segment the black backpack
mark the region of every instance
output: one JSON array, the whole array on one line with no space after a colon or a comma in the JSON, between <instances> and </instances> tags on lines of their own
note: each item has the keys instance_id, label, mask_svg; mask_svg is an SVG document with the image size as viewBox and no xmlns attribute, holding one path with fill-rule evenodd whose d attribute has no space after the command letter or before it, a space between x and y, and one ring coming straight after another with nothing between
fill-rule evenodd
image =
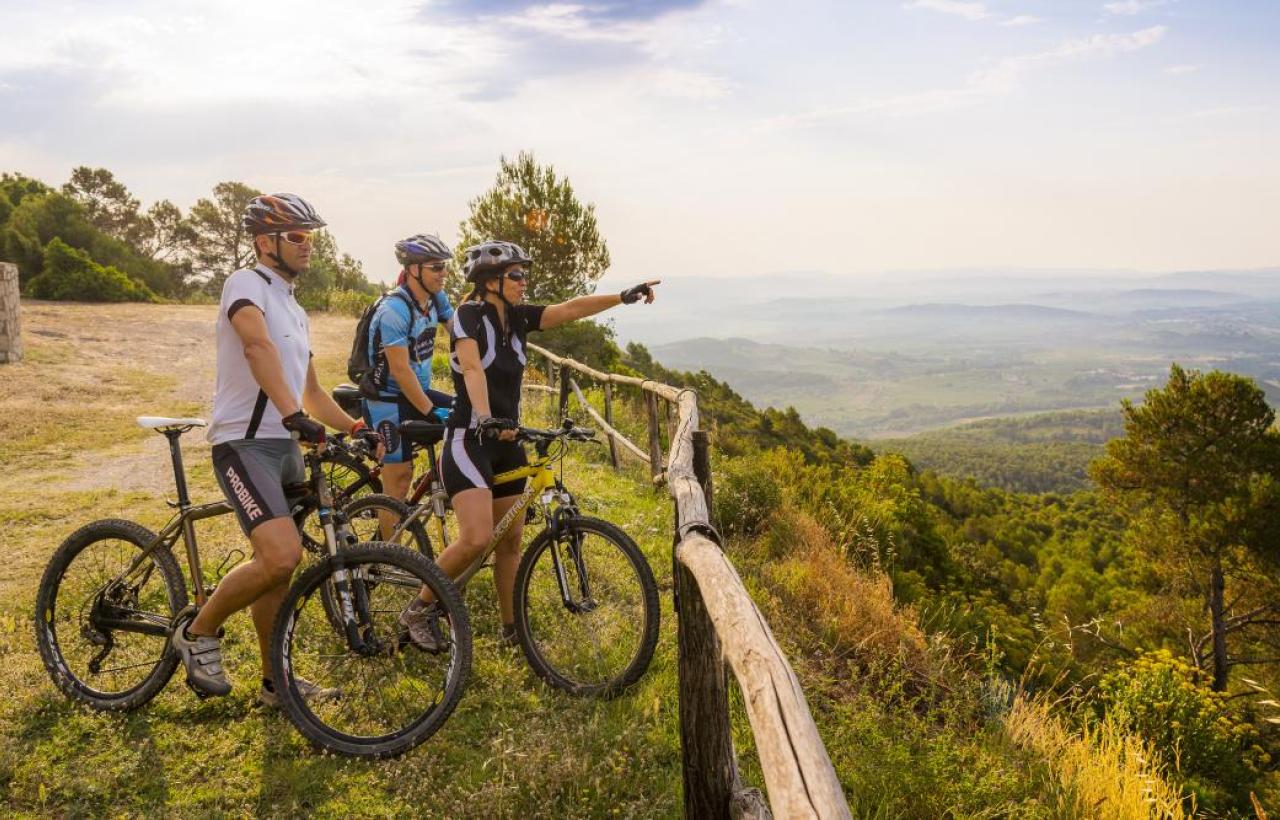
<instances>
[{"instance_id":1,"label":"black backpack","mask_svg":"<svg viewBox=\"0 0 1280 820\"><path fill-rule=\"evenodd\" d=\"M370 399L379 399L379 393L374 381L375 363L369 359L368 352L369 336L373 317L385 299L395 295L401 298L409 308L411 321L416 309L412 301L400 289L385 294L368 307L358 321L347 366L347 372L350 380L359 387L362 393Z\"/></svg>"}]
</instances>

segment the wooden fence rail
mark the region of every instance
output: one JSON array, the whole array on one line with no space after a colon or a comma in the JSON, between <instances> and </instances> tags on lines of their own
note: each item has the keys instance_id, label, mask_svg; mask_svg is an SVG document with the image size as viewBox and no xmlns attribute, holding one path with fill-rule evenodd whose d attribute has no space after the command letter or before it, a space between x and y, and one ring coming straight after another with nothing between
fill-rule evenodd
<instances>
[{"instance_id":1,"label":"wooden fence rail","mask_svg":"<svg viewBox=\"0 0 1280 820\"><path fill-rule=\"evenodd\" d=\"M562 415L572 394L610 438L640 460L648 462L655 479L664 479L676 507L673 563L679 649L679 690L685 815L690 818L765 817L785 817L850 818L850 811L797 679L768 626L721 547L711 516L712 491L708 434L700 430L696 392L649 380L605 373L532 344L527 347L547 360L554 385L539 388L559 397ZM763 772L770 805L766 806L759 792L741 783L730 731L726 669L732 672L743 695ZM643 390L649 434L648 453L617 431L611 411L615 384ZM606 389L605 415L590 407L572 372L601 383ZM676 410L665 468L662 464L659 398Z\"/></svg>"}]
</instances>

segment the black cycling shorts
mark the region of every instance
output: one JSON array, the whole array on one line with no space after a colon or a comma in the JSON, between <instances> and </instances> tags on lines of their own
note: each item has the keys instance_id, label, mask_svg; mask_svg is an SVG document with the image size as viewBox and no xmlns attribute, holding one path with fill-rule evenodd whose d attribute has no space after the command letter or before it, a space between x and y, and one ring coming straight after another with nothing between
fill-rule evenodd
<instances>
[{"instance_id":1,"label":"black cycling shorts","mask_svg":"<svg viewBox=\"0 0 1280 820\"><path fill-rule=\"evenodd\" d=\"M228 501L235 510L243 531L248 535L259 525L273 519L290 515L291 506L286 499L286 487L297 488L305 485L306 476L300 446L292 439L246 439L220 443L211 448L215 476Z\"/></svg>"},{"instance_id":2,"label":"black cycling shorts","mask_svg":"<svg viewBox=\"0 0 1280 820\"><path fill-rule=\"evenodd\" d=\"M450 428L446 431L440 466L443 482L450 498L462 491L475 488L487 488L492 490L494 499L515 496L523 492L527 482L525 478L495 486L493 478L496 474L526 466L528 462L523 446L516 442L497 441L489 439L482 441L476 439L474 430Z\"/></svg>"}]
</instances>

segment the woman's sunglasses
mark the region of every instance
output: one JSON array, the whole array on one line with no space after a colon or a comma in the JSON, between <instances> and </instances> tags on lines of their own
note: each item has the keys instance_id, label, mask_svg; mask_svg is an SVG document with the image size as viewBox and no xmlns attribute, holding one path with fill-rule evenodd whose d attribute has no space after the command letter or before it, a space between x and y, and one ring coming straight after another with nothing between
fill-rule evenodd
<instances>
[{"instance_id":1,"label":"woman's sunglasses","mask_svg":"<svg viewBox=\"0 0 1280 820\"><path fill-rule=\"evenodd\" d=\"M521 282L527 279L528 273L527 271L520 270L505 272L505 278L515 282Z\"/></svg>"},{"instance_id":2,"label":"woman's sunglasses","mask_svg":"<svg viewBox=\"0 0 1280 820\"><path fill-rule=\"evenodd\" d=\"M312 232L308 231L290 231L277 234L292 245L308 245L312 243L314 239Z\"/></svg>"}]
</instances>

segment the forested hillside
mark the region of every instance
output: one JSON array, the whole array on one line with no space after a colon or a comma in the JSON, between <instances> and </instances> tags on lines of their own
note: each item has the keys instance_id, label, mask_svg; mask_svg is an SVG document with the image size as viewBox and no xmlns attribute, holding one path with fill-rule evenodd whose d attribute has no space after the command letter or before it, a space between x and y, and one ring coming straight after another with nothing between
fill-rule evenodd
<instances>
[{"instance_id":1,"label":"forested hillside","mask_svg":"<svg viewBox=\"0 0 1280 820\"><path fill-rule=\"evenodd\" d=\"M624 363L663 380L697 387L720 454L717 506L722 528L740 537L763 536L770 560L788 564L790 545L806 541L801 532L820 531L850 567L888 575L896 605L912 607L923 629L966 659L959 667L1055 701L1054 715L1083 732L1117 731L1147 744L1191 805L1206 816L1252 816L1254 806L1276 805L1280 792L1276 763L1280 749L1277 659L1276 553L1270 534L1280 502L1280 448L1263 392L1249 379L1216 372L1202 374L1173 367L1168 385L1116 414L1056 414L1052 418L979 423L971 436L1029 449L1075 444L1100 458L1088 469L1103 491L1019 493L917 470L907 458L843 441L828 430L807 428L794 411L757 410L709 373L675 373L656 364L634 344L622 356ZM788 576L802 611L831 579L810 572ZM793 508L810 523L801 527L770 512ZM1083 481L1084 450L1075 454L1074 475ZM828 633L837 641L850 624ZM1055 468L1043 464L1042 479Z\"/></svg>"},{"instance_id":2,"label":"forested hillside","mask_svg":"<svg viewBox=\"0 0 1280 820\"><path fill-rule=\"evenodd\" d=\"M960 479L971 478L981 485L1019 492L1072 492L1089 487L1087 472L1089 463L1103 452L1103 444L1123 433L1123 419L1118 410L1066 411L980 420L955 427L921 433L905 438L871 440L866 443L876 451L902 453L917 467Z\"/></svg>"}]
</instances>

